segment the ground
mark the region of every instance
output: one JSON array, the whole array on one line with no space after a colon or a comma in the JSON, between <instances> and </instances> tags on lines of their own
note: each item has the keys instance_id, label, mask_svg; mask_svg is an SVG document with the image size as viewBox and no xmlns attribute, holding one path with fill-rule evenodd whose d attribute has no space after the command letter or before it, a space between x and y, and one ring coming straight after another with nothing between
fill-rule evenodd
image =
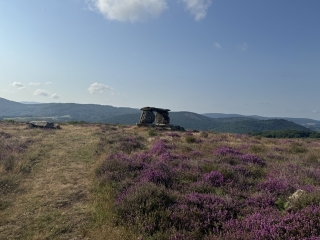
<instances>
[{"instance_id":1,"label":"ground","mask_svg":"<svg viewBox=\"0 0 320 240\"><path fill-rule=\"evenodd\" d=\"M20 153L14 152L14 157L20 160L16 164L15 169L8 172L2 169L2 174L11 175L19 186L13 191L1 197L3 202L7 202L9 206L0 212L0 239L105 239L105 236L112 236L112 239L123 239L122 233L110 223L103 220L103 228L95 216L96 206L99 202L94 191L95 179L95 168L104 157L101 152L97 153L96 149L99 142L99 133L101 129L99 125L85 127L80 125L64 125L61 130L28 129L24 124L0 124L0 132L11 135L9 144L14 140L16 145L25 143L29 143L28 147ZM107 198L104 206L108 203Z\"/></svg>"}]
</instances>

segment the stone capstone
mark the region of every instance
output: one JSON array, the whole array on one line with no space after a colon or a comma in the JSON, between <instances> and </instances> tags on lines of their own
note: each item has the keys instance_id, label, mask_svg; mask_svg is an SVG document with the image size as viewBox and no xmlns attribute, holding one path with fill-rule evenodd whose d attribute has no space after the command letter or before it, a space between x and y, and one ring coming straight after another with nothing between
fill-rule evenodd
<instances>
[{"instance_id":1,"label":"stone capstone","mask_svg":"<svg viewBox=\"0 0 320 240\"><path fill-rule=\"evenodd\" d=\"M41 121L30 121L29 123L29 127L31 128L35 127L42 128L54 128L54 124L53 122Z\"/></svg>"}]
</instances>

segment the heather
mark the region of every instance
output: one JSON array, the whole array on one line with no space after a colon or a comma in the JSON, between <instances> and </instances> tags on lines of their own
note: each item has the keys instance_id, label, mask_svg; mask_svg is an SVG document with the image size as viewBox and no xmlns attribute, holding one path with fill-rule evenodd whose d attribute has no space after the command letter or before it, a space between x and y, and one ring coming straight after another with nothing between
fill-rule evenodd
<instances>
[{"instance_id":1,"label":"heather","mask_svg":"<svg viewBox=\"0 0 320 240\"><path fill-rule=\"evenodd\" d=\"M170 132L151 130L140 130L135 131L136 139L131 139L131 145L139 146L127 151L120 148L108 155L96 171L99 180L110 187L113 195L114 223L118 226L124 226L139 233L142 239L317 239L320 235L320 157L320 142L315 139L270 139L245 135L229 134L217 134L209 132ZM301 194L296 198L291 197L298 189ZM124 137L117 147L128 141Z\"/></svg>"},{"instance_id":2,"label":"heather","mask_svg":"<svg viewBox=\"0 0 320 240\"><path fill-rule=\"evenodd\" d=\"M178 240L199 239L319 239L320 188L320 140L311 138L295 139L278 139L236 134L191 131L183 132L132 127L121 125L89 124L80 121L62 125L60 130L28 129L25 124L5 121L0 124L0 238L7 239L172 239Z\"/></svg>"}]
</instances>

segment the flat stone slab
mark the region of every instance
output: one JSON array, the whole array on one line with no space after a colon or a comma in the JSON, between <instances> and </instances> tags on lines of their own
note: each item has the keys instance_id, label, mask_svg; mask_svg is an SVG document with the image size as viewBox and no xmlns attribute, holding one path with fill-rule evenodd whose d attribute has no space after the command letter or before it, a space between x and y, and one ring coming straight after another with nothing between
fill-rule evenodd
<instances>
[{"instance_id":1,"label":"flat stone slab","mask_svg":"<svg viewBox=\"0 0 320 240\"><path fill-rule=\"evenodd\" d=\"M144 111L152 111L163 112L167 112L172 111L170 109L166 109L151 107L144 107L139 110Z\"/></svg>"},{"instance_id":2,"label":"flat stone slab","mask_svg":"<svg viewBox=\"0 0 320 240\"><path fill-rule=\"evenodd\" d=\"M41 121L30 121L29 123L29 127L33 127L48 128L54 128L54 124L53 122Z\"/></svg>"}]
</instances>

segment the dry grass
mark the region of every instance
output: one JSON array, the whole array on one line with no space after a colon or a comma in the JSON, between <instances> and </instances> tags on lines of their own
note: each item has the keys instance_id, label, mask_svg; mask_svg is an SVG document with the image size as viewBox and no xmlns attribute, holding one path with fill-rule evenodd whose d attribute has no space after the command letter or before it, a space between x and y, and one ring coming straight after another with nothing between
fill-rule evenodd
<instances>
[{"instance_id":1,"label":"dry grass","mask_svg":"<svg viewBox=\"0 0 320 240\"><path fill-rule=\"evenodd\" d=\"M211 156L216 149L222 146L228 146L258 155L271 162L296 161L318 167L320 162L319 154L320 142L315 140L287 140L255 138L244 135L204 133L189 133L179 132L171 134L165 131L157 131L150 133L149 129L143 128L93 124L69 124L63 125L61 130L28 129L25 124L9 123L0 122L0 239L108 239L113 240L138 239L142 236L123 226L115 225L114 198L114 192L109 184L97 178L96 171L109 154L122 151L130 155L150 148L153 144L161 139L175 145L175 153L187 154L195 150L203 153L202 159ZM134 139L135 145L131 145L130 139ZM197 165L197 157L192 160ZM186 141L189 137L193 141Z\"/></svg>"},{"instance_id":2,"label":"dry grass","mask_svg":"<svg viewBox=\"0 0 320 240\"><path fill-rule=\"evenodd\" d=\"M95 171L96 167L108 151L108 144L97 153L97 147L104 129L97 125L64 125L61 130L27 129L24 124L9 124L1 123L0 131L11 137L7 140L1 139L2 143L20 146L26 142L30 142L29 146L22 151L12 151L10 156L15 165L7 172L1 164L1 179L7 179L14 189L6 194L0 195L0 201L2 208L0 212L0 233L1 239L124 239L123 235L126 231L117 229L113 225L111 217L107 189L96 189L95 184ZM101 211L107 216L101 219ZM103 208L101 204L101 200L105 200ZM2 191L6 186L1 186Z\"/></svg>"}]
</instances>

